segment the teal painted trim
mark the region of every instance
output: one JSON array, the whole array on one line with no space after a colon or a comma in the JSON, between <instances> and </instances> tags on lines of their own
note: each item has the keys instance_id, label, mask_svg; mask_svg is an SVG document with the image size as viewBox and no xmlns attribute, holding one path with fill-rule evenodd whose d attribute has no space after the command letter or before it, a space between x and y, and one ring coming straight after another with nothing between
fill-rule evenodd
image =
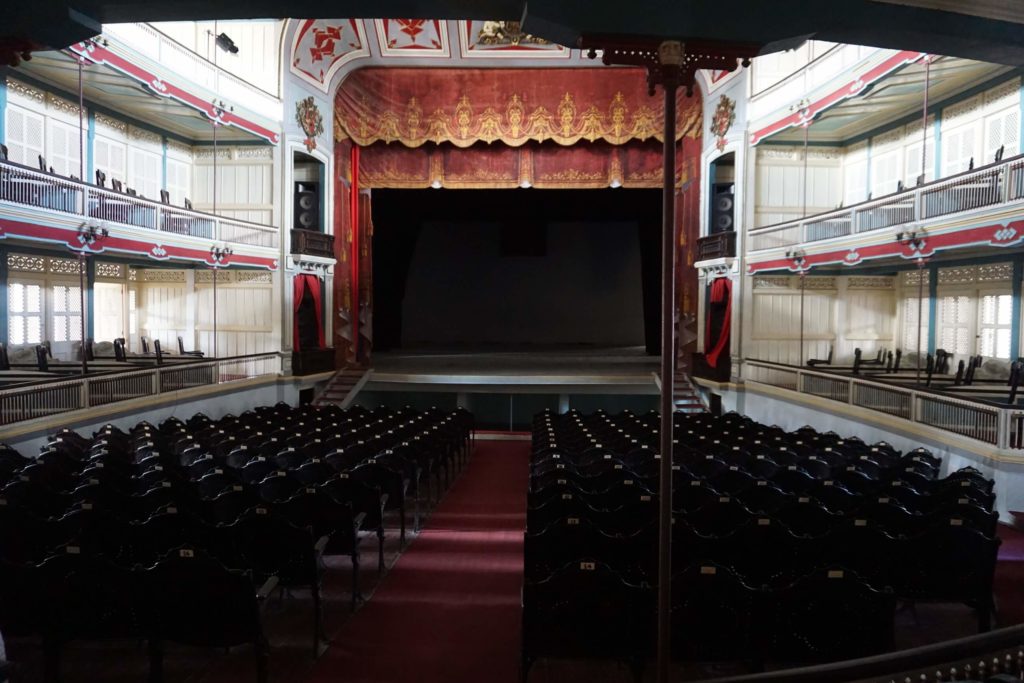
<instances>
[{"instance_id":1,"label":"teal painted trim","mask_svg":"<svg viewBox=\"0 0 1024 683\"><path fill-rule=\"evenodd\" d=\"M96 127L96 120L94 111L90 108L88 111L87 147L86 176L83 180L91 183L95 175L95 149Z\"/></svg>"},{"instance_id":2,"label":"teal painted trim","mask_svg":"<svg viewBox=\"0 0 1024 683\"><path fill-rule=\"evenodd\" d=\"M95 291L96 269L96 257L86 259L86 304L88 309L86 319L86 335L90 338L95 338Z\"/></svg>"},{"instance_id":3,"label":"teal painted trim","mask_svg":"<svg viewBox=\"0 0 1024 683\"><path fill-rule=\"evenodd\" d=\"M942 148L941 121L941 110L938 110L935 115L935 119L933 125L933 134L934 142L933 149L934 165L933 178L937 179L941 178Z\"/></svg>"},{"instance_id":4,"label":"teal painted trim","mask_svg":"<svg viewBox=\"0 0 1024 683\"><path fill-rule=\"evenodd\" d=\"M1011 340L1010 359L1017 359L1020 355L1021 317L1022 278L1024 280L1024 258L1018 256L1013 263L1013 271L1011 283L1012 302L1011 335Z\"/></svg>"},{"instance_id":5,"label":"teal painted trim","mask_svg":"<svg viewBox=\"0 0 1024 683\"><path fill-rule=\"evenodd\" d=\"M6 142L6 131L5 126L6 118L7 96L7 86L6 79L0 76L0 142ZM6 335L6 325L5 323L3 335Z\"/></svg>"},{"instance_id":6,"label":"teal painted trim","mask_svg":"<svg viewBox=\"0 0 1024 683\"><path fill-rule=\"evenodd\" d=\"M937 327L937 304L938 282L938 266L934 265L928 268L929 279L928 286L928 294L929 298L928 305L929 309L928 328L928 353L934 353L936 347Z\"/></svg>"},{"instance_id":7,"label":"teal painted trim","mask_svg":"<svg viewBox=\"0 0 1024 683\"><path fill-rule=\"evenodd\" d=\"M990 89L1024 74L1024 69L1016 68L1008 72L1003 73L946 98L935 102L929 102L929 114L939 114L942 109ZM846 146L887 132L898 126L921 120L921 112L919 108L916 112L904 116L840 142L831 143L834 145Z\"/></svg>"},{"instance_id":8,"label":"teal painted trim","mask_svg":"<svg viewBox=\"0 0 1024 683\"><path fill-rule=\"evenodd\" d=\"M162 136L162 159L161 182L161 189L167 190L168 184L168 140L166 136Z\"/></svg>"},{"instance_id":9,"label":"teal painted trim","mask_svg":"<svg viewBox=\"0 0 1024 683\"><path fill-rule=\"evenodd\" d=\"M8 294L7 290L8 280L7 249L0 246L0 342L6 345L8 341L9 328L8 323Z\"/></svg>"}]
</instances>

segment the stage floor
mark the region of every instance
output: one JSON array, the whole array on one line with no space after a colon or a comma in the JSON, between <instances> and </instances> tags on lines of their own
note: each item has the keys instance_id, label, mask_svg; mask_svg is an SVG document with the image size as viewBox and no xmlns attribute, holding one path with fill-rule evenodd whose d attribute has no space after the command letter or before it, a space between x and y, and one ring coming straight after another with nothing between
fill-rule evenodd
<instances>
[{"instance_id":1,"label":"stage floor","mask_svg":"<svg viewBox=\"0 0 1024 683\"><path fill-rule=\"evenodd\" d=\"M606 389L612 391L628 393L657 393L654 375L659 369L659 356L648 356L643 347L559 347L463 348L438 348L406 350L393 352L374 352L370 384L377 389L392 389L397 387L384 385L430 385L436 389L447 386L454 390L463 387L468 391L502 389L516 391L538 390L546 393L586 387L591 391Z\"/></svg>"}]
</instances>

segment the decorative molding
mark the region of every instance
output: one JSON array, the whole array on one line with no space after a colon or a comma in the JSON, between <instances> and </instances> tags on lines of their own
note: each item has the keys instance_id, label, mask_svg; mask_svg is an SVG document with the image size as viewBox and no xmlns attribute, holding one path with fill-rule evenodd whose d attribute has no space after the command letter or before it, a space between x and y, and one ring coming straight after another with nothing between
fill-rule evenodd
<instances>
[{"instance_id":1,"label":"decorative molding","mask_svg":"<svg viewBox=\"0 0 1024 683\"><path fill-rule=\"evenodd\" d=\"M119 279L124 279L124 267L122 264L104 263L96 263L96 277Z\"/></svg>"},{"instance_id":2,"label":"decorative molding","mask_svg":"<svg viewBox=\"0 0 1024 683\"><path fill-rule=\"evenodd\" d=\"M915 270L917 269L904 271L902 275L902 284L906 287L917 287L923 280L923 284L927 285L930 279L928 270Z\"/></svg>"},{"instance_id":3,"label":"decorative molding","mask_svg":"<svg viewBox=\"0 0 1024 683\"><path fill-rule=\"evenodd\" d=\"M836 278L834 277L825 277L807 276L805 278L804 289L809 290L832 290L837 289Z\"/></svg>"},{"instance_id":4,"label":"decorative molding","mask_svg":"<svg viewBox=\"0 0 1024 683\"><path fill-rule=\"evenodd\" d=\"M878 147L893 144L902 144L906 133L904 125L897 127L871 138L871 143L873 151Z\"/></svg>"},{"instance_id":5,"label":"decorative molding","mask_svg":"<svg viewBox=\"0 0 1024 683\"><path fill-rule=\"evenodd\" d=\"M54 274L75 275L79 275L83 265L76 259L49 258L48 268L49 272Z\"/></svg>"},{"instance_id":6,"label":"decorative molding","mask_svg":"<svg viewBox=\"0 0 1024 683\"><path fill-rule=\"evenodd\" d=\"M212 161L214 157L214 151L212 147L204 147L195 149L194 154L195 160L208 160ZM217 159L230 161L232 158L232 154L231 150L222 147L217 149Z\"/></svg>"},{"instance_id":7,"label":"decorative molding","mask_svg":"<svg viewBox=\"0 0 1024 683\"><path fill-rule=\"evenodd\" d=\"M46 99L46 95L43 91L16 80L9 78L7 82L9 91L28 99L41 103L45 103Z\"/></svg>"},{"instance_id":8,"label":"decorative molding","mask_svg":"<svg viewBox=\"0 0 1024 683\"><path fill-rule=\"evenodd\" d=\"M128 126L128 134L129 138L157 144L162 144L162 136L154 132L136 127L137 126Z\"/></svg>"},{"instance_id":9,"label":"decorative molding","mask_svg":"<svg viewBox=\"0 0 1024 683\"><path fill-rule=\"evenodd\" d=\"M981 109L984 104L984 96L979 94L961 102L949 106L942 110L942 120L945 128L947 124L951 124L957 119L967 116Z\"/></svg>"},{"instance_id":10,"label":"decorative molding","mask_svg":"<svg viewBox=\"0 0 1024 683\"><path fill-rule=\"evenodd\" d=\"M1000 282L1012 280L1013 268L1013 263L999 263L995 264L987 264L979 265L977 269L977 282Z\"/></svg>"},{"instance_id":11,"label":"decorative molding","mask_svg":"<svg viewBox=\"0 0 1024 683\"><path fill-rule=\"evenodd\" d=\"M976 266L962 266L954 267L940 268L938 272L938 283L941 285L958 284L964 284L976 282L977 276L977 270Z\"/></svg>"},{"instance_id":12,"label":"decorative molding","mask_svg":"<svg viewBox=\"0 0 1024 683\"><path fill-rule=\"evenodd\" d=\"M268 284L272 284L272 273L265 271L238 271L234 273L235 279L238 283Z\"/></svg>"},{"instance_id":13,"label":"decorative molding","mask_svg":"<svg viewBox=\"0 0 1024 683\"><path fill-rule=\"evenodd\" d=\"M80 111L78 104L51 94L47 94L46 99L47 107L78 118Z\"/></svg>"},{"instance_id":14,"label":"decorative molding","mask_svg":"<svg viewBox=\"0 0 1024 683\"><path fill-rule=\"evenodd\" d=\"M97 113L95 117L95 120L98 126L102 126L121 133L127 135L128 129L128 124L125 122L106 115Z\"/></svg>"},{"instance_id":15,"label":"decorative molding","mask_svg":"<svg viewBox=\"0 0 1024 683\"><path fill-rule=\"evenodd\" d=\"M698 265L698 277L705 279L712 279L724 276L734 276L738 274L738 261L733 257L728 258L718 258L712 261L708 261Z\"/></svg>"},{"instance_id":16,"label":"decorative molding","mask_svg":"<svg viewBox=\"0 0 1024 683\"><path fill-rule=\"evenodd\" d=\"M250 146L248 147L235 148L234 153L236 159L263 159L272 161L273 157L273 148L269 147L259 146L256 147Z\"/></svg>"},{"instance_id":17,"label":"decorative molding","mask_svg":"<svg viewBox=\"0 0 1024 683\"><path fill-rule=\"evenodd\" d=\"M1021 79L1019 77L1010 80L991 89L984 93L984 101L986 106L1000 103L1006 99L1006 104L1018 105L1020 96Z\"/></svg>"},{"instance_id":18,"label":"decorative molding","mask_svg":"<svg viewBox=\"0 0 1024 683\"><path fill-rule=\"evenodd\" d=\"M808 160L838 160L843 158L844 154L844 150L839 147L823 147L816 146L808 148Z\"/></svg>"},{"instance_id":19,"label":"decorative molding","mask_svg":"<svg viewBox=\"0 0 1024 683\"><path fill-rule=\"evenodd\" d=\"M133 282L138 281L138 270L134 268L128 268L128 281Z\"/></svg>"},{"instance_id":20,"label":"decorative molding","mask_svg":"<svg viewBox=\"0 0 1024 683\"><path fill-rule=\"evenodd\" d=\"M763 146L758 148L757 153L759 159L779 159L797 161L801 160L800 147L780 146L776 146Z\"/></svg>"},{"instance_id":21,"label":"decorative molding","mask_svg":"<svg viewBox=\"0 0 1024 683\"><path fill-rule=\"evenodd\" d=\"M144 280L147 282L180 283L185 283L185 275L184 271L159 269L147 269L143 271Z\"/></svg>"},{"instance_id":22,"label":"decorative molding","mask_svg":"<svg viewBox=\"0 0 1024 683\"><path fill-rule=\"evenodd\" d=\"M173 152L180 155L188 157L190 160L195 158L195 152L192 147L183 143L173 140L168 140L167 142L168 152Z\"/></svg>"},{"instance_id":23,"label":"decorative molding","mask_svg":"<svg viewBox=\"0 0 1024 683\"><path fill-rule=\"evenodd\" d=\"M758 276L753 279L753 289L790 289L790 276Z\"/></svg>"},{"instance_id":24,"label":"decorative molding","mask_svg":"<svg viewBox=\"0 0 1024 683\"><path fill-rule=\"evenodd\" d=\"M890 277L880 277L852 276L847 279L847 289L865 289L880 290L878 289L891 290L894 286L894 279Z\"/></svg>"},{"instance_id":25,"label":"decorative molding","mask_svg":"<svg viewBox=\"0 0 1024 683\"><path fill-rule=\"evenodd\" d=\"M43 257L31 256L19 254L9 253L7 259L7 263L9 270L44 273L46 270L46 261Z\"/></svg>"}]
</instances>

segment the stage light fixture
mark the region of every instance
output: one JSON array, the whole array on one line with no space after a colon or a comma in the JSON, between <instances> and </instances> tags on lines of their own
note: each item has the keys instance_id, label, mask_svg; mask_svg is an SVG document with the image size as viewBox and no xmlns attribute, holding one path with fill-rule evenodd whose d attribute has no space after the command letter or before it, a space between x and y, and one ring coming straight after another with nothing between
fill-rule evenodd
<instances>
[{"instance_id":1,"label":"stage light fixture","mask_svg":"<svg viewBox=\"0 0 1024 683\"><path fill-rule=\"evenodd\" d=\"M231 38L227 34L222 32L216 36L215 41L218 47L226 52L233 54L238 54L239 49Z\"/></svg>"}]
</instances>

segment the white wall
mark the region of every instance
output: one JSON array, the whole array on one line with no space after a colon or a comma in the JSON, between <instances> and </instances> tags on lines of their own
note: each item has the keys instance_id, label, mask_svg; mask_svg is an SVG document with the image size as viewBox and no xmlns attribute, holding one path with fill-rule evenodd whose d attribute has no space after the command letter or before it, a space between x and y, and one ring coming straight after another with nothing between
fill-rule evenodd
<instances>
[{"instance_id":1,"label":"white wall","mask_svg":"<svg viewBox=\"0 0 1024 683\"><path fill-rule=\"evenodd\" d=\"M893 332L896 320L894 278L849 276L831 277L807 276L805 285L803 322L804 360L827 358L830 346L834 346L833 363L852 363L854 349L860 348L865 358L873 357L879 348L894 349ZM800 364L800 291L799 278L795 276L759 276L753 278L751 331L745 354L747 358L790 364Z\"/></svg>"},{"instance_id":2,"label":"white wall","mask_svg":"<svg viewBox=\"0 0 1024 683\"><path fill-rule=\"evenodd\" d=\"M756 158L755 203L755 227L765 226L835 209L842 200L842 149L829 147L809 147L807 161L806 210L804 214L804 149L799 146L780 146L762 145L757 148Z\"/></svg>"},{"instance_id":3,"label":"white wall","mask_svg":"<svg viewBox=\"0 0 1024 683\"><path fill-rule=\"evenodd\" d=\"M265 146L226 147L222 145L217 148L216 178L216 214L266 225L273 225L275 181L273 148ZM194 165L192 169L192 181L193 203L196 210L212 212L214 207L214 159L212 146L194 148Z\"/></svg>"}]
</instances>

